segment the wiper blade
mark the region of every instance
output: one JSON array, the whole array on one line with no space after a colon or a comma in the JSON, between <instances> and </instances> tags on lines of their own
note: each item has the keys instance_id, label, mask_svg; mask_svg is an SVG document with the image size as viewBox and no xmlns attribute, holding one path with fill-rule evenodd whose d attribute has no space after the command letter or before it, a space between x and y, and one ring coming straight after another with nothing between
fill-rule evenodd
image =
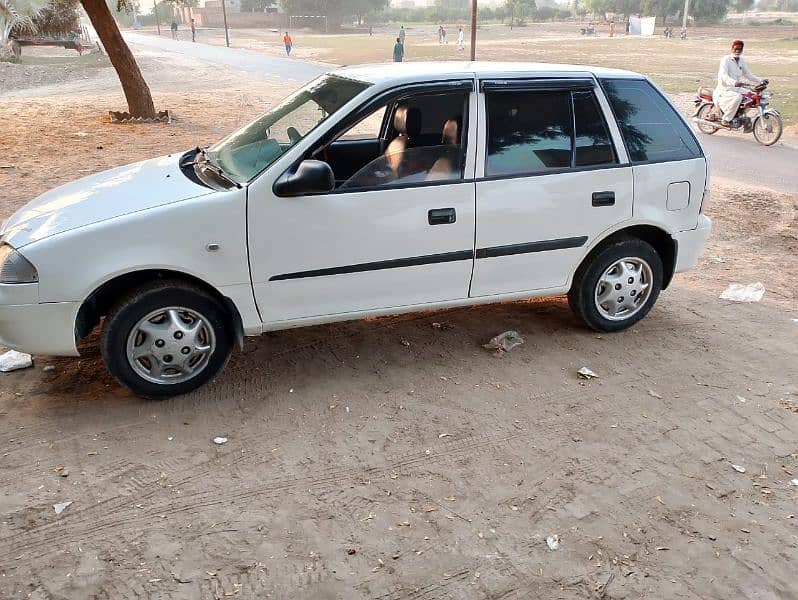
<instances>
[{"instance_id":1,"label":"wiper blade","mask_svg":"<svg viewBox=\"0 0 798 600\"><path fill-rule=\"evenodd\" d=\"M210 171L219 178L239 189L243 186L226 174L222 168L211 161L206 149L205 148L197 147L197 152L193 164L203 169L206 169Z\"/></svg>"},{"instance_id":2,"label":"wiper blade","mask_svg":"<svg viewBox=\"0 0 798 600\"><path fill-rule=\"evenodd\" d=\"M204 161L206 162L199 163L200 168L209 170L213 173L218 177L238 189L239 189L243 186L233 179L228 175L218 166L208 161Z\"/></svg>"}]
</instances>

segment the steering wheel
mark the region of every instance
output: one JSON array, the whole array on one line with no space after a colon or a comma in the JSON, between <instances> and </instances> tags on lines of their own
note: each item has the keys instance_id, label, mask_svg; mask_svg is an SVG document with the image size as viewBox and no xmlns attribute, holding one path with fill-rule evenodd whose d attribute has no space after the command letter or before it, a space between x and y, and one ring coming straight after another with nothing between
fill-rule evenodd
<instances>
[{"instance_id":1,"label":"steering wheel","mask_svg":"<svg viewBox=\"0 0 798 600\"><path fill-rule=\"evenodd\" d=\"M292 145L295 144L301 140L302 136L296 128L292 126L287 128L287 134Z\"/></svg>"}]
</instances>

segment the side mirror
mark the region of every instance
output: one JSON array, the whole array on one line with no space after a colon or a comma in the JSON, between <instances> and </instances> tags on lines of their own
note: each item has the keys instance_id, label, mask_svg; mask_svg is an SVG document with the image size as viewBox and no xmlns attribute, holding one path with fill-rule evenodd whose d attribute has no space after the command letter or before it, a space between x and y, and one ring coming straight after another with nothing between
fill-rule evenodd
<instances>
[{"instance_id":1,"label":"side mirror","mask_svg":"<svg viewBox=\"0 0 798 600\"><path fill-rule=\"evenodd\" d=\"M280 197L288 197L329 192L335 188L335 181L332 169L326 162L315 160L304 160L295 168L291 168L280 176L275 182L273 188L274 193Z\"/></svg>"}]
</instances>

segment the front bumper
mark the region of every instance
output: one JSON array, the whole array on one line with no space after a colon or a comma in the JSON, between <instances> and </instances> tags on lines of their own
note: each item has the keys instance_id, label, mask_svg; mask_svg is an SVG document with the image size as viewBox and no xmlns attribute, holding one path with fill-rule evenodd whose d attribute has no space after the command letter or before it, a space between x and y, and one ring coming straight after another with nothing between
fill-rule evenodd
<instances>
[{"instance_id":1,"label":"front bumper","mask_svg":"<svg viewBox=\"0 0 798 600\"><path fill-rule=\"evenodd\" d=\"M683 272L688 270L695 266L711 230L711 220L702 213L699 217L698 224L695 229L678 232L672 236L677 243L677 256L675 268L675 272Z\"/></svg>"},{"instance_id":2,"label":"front bumper","mask_svg":"<svg viewBox=\"0 0 798 600\"><path fill-rule=\"evenodd\" d=\"M35 354L74 356L79 355L76 347L74 326L80 305L78 302L38 303L38 284L18 284L12 285L0 284L0 344L19 351Z\"/></svg>"}]
</instances>

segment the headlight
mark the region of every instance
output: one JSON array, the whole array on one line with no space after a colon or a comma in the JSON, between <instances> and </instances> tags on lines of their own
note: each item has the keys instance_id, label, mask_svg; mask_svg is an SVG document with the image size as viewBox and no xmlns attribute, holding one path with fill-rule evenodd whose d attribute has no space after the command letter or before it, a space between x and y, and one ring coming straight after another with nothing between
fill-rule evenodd
<instances>
[{"instance_id":1,"label":"headlight","mask_svg":"<svg viewBox=\"0 0 798 600\"><path fill-rule=\"evenodd\" d=\"M0 284L10 284L33 283L38 282L38 274L35 268L31 263L12 247L3 243L0 247Z\"/></svg>"}]
</instances>

